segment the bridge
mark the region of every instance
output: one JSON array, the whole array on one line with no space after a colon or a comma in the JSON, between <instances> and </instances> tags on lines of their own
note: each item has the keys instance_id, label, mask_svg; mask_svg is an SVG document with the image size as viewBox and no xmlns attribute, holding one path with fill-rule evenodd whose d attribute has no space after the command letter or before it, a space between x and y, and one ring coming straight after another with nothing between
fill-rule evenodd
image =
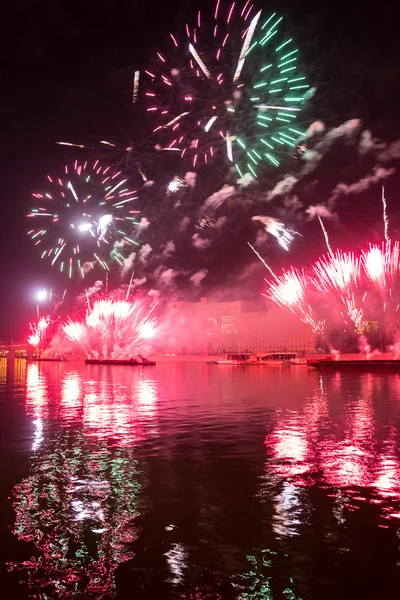
<instances>
[{"instance_id":1,"label":"bridge","mask_svg":"<svg viewBox=\"0 0 400 600\"><path fill-rule=\"evenodd\" d=\"M18 342L11 339L7 341L0 341L0 358L8 358L12 359L17 358L25 358L28 360L33 360L33 349L28 343L24 342Z\"/></svg>"}]
</instances>

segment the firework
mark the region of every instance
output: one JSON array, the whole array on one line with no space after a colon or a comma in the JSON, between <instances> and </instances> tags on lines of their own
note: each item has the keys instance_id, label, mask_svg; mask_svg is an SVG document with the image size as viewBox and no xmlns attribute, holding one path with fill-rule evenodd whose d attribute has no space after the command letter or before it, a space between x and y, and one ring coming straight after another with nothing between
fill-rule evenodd
<instances>
[{"instance_id":1,"label":"firework","mask_svg":"<svg viewBox=\"0 0 400 600\"><path fill-rule=\"evenodd\" d=\"M330 254L333 255L333 253L330 244L328 234L323 224L321 217L318 214L318 219L322 230L324 235L327 248Z\"/></svg>"},{"instance_id":2,"label":"firework","mask_svg":"<svg viewBox=\"0 0 400 600\"><path fill-rule=\"evenodd\" d=\"M72 166L66 165L62 177L47 176L47 185L44 192L32 194L38 204L28 215L34 226L27 233L41 252L41 256L70 277L75 273L83 277L87 271L97 265L108 271L110 269L109 260L122 264L124 259L138 243L134 238L134 230L140 225L136 218L140 211L135 209L136 191L130 189L121 172L102 165L97 161L80 163L76 160Z\"/></svg>"},{"instance_id":3,"label":"firework","mask_svg":"<svg viewBox=\"0 0 400 600\"><path fill-rule=\"evenodd\" d=\"M284 151L297 146L297 139L304 134L296 123L304 102L310 94L310 88L297 66L298 51L283 22L283 18L276 14L265 14L261 11L256 12L253 4L217 0L212 15L199 12L195 25L187 23L180 35L170 34L170 49L155 54L154 65L145 71L146 83L147 113L155 118L153 132L158 140L157 148L163 151L176 152L188 159L193 167L207 163L215 157L223 157L233 164L242 178L244 171L256 176L264 161L277 167Z\"/></svg>"},{"instance_id":4,"label":"firework","mask_svg":"<svg viewBox=\"0 0 400 600\"><path fill-rule=\"evenodd\" d=\"M390 241L389 232L389 221L387 213L387 204L384 191L384 187L382 185L382 198L383 212L384 232L385 240L388 245Z\"/></svg>"},{"instance_id":5,"label":"firework","mask_svg":"<svg viewBox=\"0 0 400 600\"><path fill-rule=\"evenodd\" d=\"M354 296L351 298L346 300L347 313L354 325L357 334L361 334L366 330L367 323L364 319L364 313L362 309L355 306Z\"/></svg>"},{"instance_id":6,"label":"firework","mask_svg":"<svg viewBox=\"0 0 400 600\"><path fill-rule=\"evenodd\" d=\"M379 245L370 245L368 251L361 251L359 259L354 253L338 251L321 257L304 272L292 268L277 277L257 252L256 254L273 275L275 280L267 282L268 286L264 296L282 307L288 308L302 320L310 325L315 333L322 335L328 324L332 325L340 314L345 326L351 321L355 333L360 335L367 330L369 320L382 322L383 314L391 315L390 323L392 328L396 326L397 320L393 315L400 309L400 247L398 242L390 242Z\"/></svg>"},{"instance_id":7,"label":"firework","mask_svg":"<svg viewBox=\"0 0 400 600\"><path fill-rule=\"evenodd\" d=\"M186 187L185 181L176 176L169 182L169 183L167 187L167 192L170 194L177 193L181 188Z\"/></svg>"},{"instance_id":8,"label":"firework","mask_svg":"<svg viewBox=\"0 0 400 600\"><path fill-rule=\"evenodd\" d=\"M270 282L268 292L263 295L272 300L280 306L285 306L289 308L294 312L294 307L298 307L301 311L301 307L306 295L306 281L304 273L292 268L290 271L284 273L274 281Z\"/></svg>"},{"instance_id":9,"label":"firework","mask_svg":"<svg viewBox=\"0 0 400 600\"><path fill-rule=\"evenodd\" d=\"M399 242L392 243L388 242L377 245L370 244L369 249L363 253L361 258L363 269L367 277L371 282L379 287L384 288L386 285L395 283L399 279L400 273L400 247Z\"/></svg>"},{"instance_id":10,"label":"firework","mask_svg":"<svg viewBox=\"0 0 400 600\"><path fill-rule=\"evenodd\" d=\"M195 228L199 230L203 230L207 228L212 228L214 227L216 223L216 219L207 215L203 215L205 216L199 218L197 224L196 222Z\"/></svg>"},{"instance_id":11,"label":"firework","mask_svg":"<svg viewBox=\"0 0 400 600\"><path fill-rule=\"evenodd\" d=\"M131 142L125 143L112 140L101 140L97 142L78 143L67 141L57 141L56 144L62 146L84 151L83 153L89 162L93 162L98 159L104 157L109 165L115 170L122 169L126 172L134 172L144 183L148 182L142 162L143 157L145 153L144 148L137 146Z\"/></svg>"},{"instance_id":12,"label":"firework","mask_svg":"<svg viewBox=\"0 0 400 600\"><path fill-rule=\"evenodd\" d=\"M29 326L31 333L27 340L30 345L36 350L44 350L47 346L51 338L52 326L54 323L49 315L45 317L41 317L36 323L30 323Z\"/></svg>"},{"instance_id":13,"label":"firework","mask_svg":"<svg viewBox=\"0 0 400 600\"><path fill-rule=\"evenodd\" d=\"M294 235L299 235L298 233L290 229L286 228L284 224L278 220L274 218L265 216L255 216L251 218L254 221L260 221L264 226L266 231L275 237L278 241L279 245L287 251L288 251L290 246L294 239Z\"/></svg>"},{"instance_id":14,"label":"firework","mask_svg":"<svg viewBox=\"0 0 400 600\"><path fill-rule=\"evenodd\" d=\"M140 301L114 300L103 299L96 301L87 311L84 323L70 321L63 326L63 330L66 336L80 347L89 358L129 358L143 346L157 335L157 320L151 317L155 305L148 311Z\"/></svg>"},{"instance_id":15,"label":"firework","mask_svg":"<svg viewBox=\"0 0 400 600\"><path fill-rule=\"evenodd\" d=\"M353 253L347 253L338 251L334 254L332 253L329 257L323 256L319 259L313 267L313 271L317 275L317 279L313 279L314 285L321 291L329 292L332 287L341 292L348 290L352 285L357 286L360 280L360 262Z\"/></svg>"},{"instance_id":16,"label":"firework","mask_svg":"<svg viewBox=\"0 0 400 600\"><path fill-rule=\"evenodd\" d=\"M355 257L354 253L349 253L338 251L335 254L329 247L330 255L321 257L312 268L317 277L312 277L311 281L318 291L325 294L325 304L331 304L335 299L335 292L338 292L339 299L344 305L348 316L354 324L356 331L362 331L366 324L363 319L363 310L356 305L354 291L359 291L359 287L361 282L361 269L360 260Z\"/></svg>"}]
</instances>

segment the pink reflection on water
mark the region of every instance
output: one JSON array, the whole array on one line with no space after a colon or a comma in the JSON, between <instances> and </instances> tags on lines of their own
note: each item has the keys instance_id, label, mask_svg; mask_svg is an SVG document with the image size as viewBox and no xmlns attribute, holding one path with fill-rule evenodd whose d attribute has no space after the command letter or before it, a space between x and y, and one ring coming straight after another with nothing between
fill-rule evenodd
<instances>
[{"instance_id":1,"label":"pink reflection on water","mask_svg":"<svg viewBox=\"0 0 400 600\"><path fill-rule=\"evenodd\" d=\"M366 373L353 387L336 375L326 379L320 378L319 387L313 396L304 403L301 409L280 411L272 432L268 434L264 442L267 454L267 459L259 495L262 499L269 498L276 505L272 522L274 531L279 536L290 536L299 534L299 526L307 521L309 503L307 487L314 485L315 480L308 475L319 473L319 481L336 491L328 495L334 499L333 512L339 524L345 523L349 513L360 508L360 503L370 503L380 507L381 518L394 518L400 514L393 502L399 502L400 490L399 431L390 425L391 415L382 403L387 394L387 380ZM347 385L344 393L341 389L342 381Z\"/></svg>"},{"instance_id":2,"label":"pink reflection on water","mask_svg":"<svg viewBox=\"0 0 400 600\"><path fill-rule=\"evenodd\" d=\"M30 473L13 490L15 518L14 534L21 540L34 543L34 553L31 559L22 563L11 563L8 568L25 570L29 575L29 585L36 591L43 589L53 597L73 597L76 589L85 590L83 597L99 598L114 592L113 572L119 564L134 557L129 545L140 535L135 521L140 511L140 495L143 482L142 470L135 455L137 442L157 433L157 383L144 377L142 371L97 372L93 379L89 370L77 370L69 365L29 364L27 374L25 407L27 416L32 418L36 429L32 449L41 451L33 454L30 461Z\"/></svg>"},{"instance_id":3,"label":"pink reflection on water","mask_svg":"<svg viewBox=\"0 0 400 600\"><path fill-rule=\"evenodd\" d=\"M48 384L46 376L43 372L38 364L32 363L28 365L27 372L26 403L26 411L28 416L36 418L42 418L46 416L48 411Z\"/></svg>"},{"instance_id":4,"label":"pink reflection on water","mask_svg":"<svg viewBox=\"0 0 400 600\"><path fill-rule=\"evenodd\" d=\"M107 382L95 381L87 381L84 386L83 409L83 424L86 429L87 435L99 438L107 437L120 445L124 445L141 441L148 435L158 433L154 420L157 414L157 390L153 381L136 377L127 385L111 385Z\"/></svg>"},{"instance_id":5,"label":"pink reflection on water","mask_svg":"<svg viewBox=\"0 0 400 600\"><path fill-rule=\"evenodd\" d=\"M398 458L396 454L396 443L395 445L396 430L391 427L390 435L390 439L384 442L382 451L375 469L375 477L371 484L378 492L382 498L400 498L400 467Z\"/></svg>"},{"instance_id":6,"label":"pink reflection on water","mask_svg":"<svg viewBox=\"0 0 400 600\"><path fill-rule=\"evenodd\" d=\"M305 427L300 422L299 416L295 416L291 415L290 421L277 427L272 436L268 436L264 443L268 445L272 444L275 461L277 461L275 470L279 471L279 475L288 477L302 474L307 472L310 468L308 461L308 448Z\"/></svg>"}]
</instances>

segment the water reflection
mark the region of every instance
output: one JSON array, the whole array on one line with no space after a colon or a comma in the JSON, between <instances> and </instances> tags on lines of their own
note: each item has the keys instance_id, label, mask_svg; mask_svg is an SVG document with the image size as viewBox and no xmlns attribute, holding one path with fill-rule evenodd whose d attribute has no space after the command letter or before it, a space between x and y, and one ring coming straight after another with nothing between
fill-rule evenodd
<instances>
[{"instance_id":1,"label":"water reflection","mask_svg":"<svg viewBox=\"0 0 400 600\"><path fill-rule=\"evenodd\" d=\"M324 597L315 592L316 585L305 585L307 577L302 575L302 566L296 565L297 577L281 583L281 588L271 578L274 565L281 563L289 554L282 554L283 547L294 556L300 550L302 558L301 562L313 559L309 552L309 543L340 553L351 552L354 542L348 535L348 530L360 531L363 527L359 509L364 506L378 528L395 530L400 516L400 443L399 427L394 424L395 415L399 416L399 407L390 402L390 390L396 390L394 397L398 400L399 378L395 377L390 381L367 374L346 380L340 373L330 376L320 376L314 394L296 408L278 409L274 414L272 427L264 441L266 456L264 471L256 497L265 510L264 534L269 540L267 548L259 547L257 552L247 556L250 570L239 576L247 582L241 598L291 598ZM324 523L325 534L321 540L317 522ZM326 498L317 505L315 500L322 492ZM301 550L296 547L295 538L302 539ZM331 512L336 524L331 519L327 510ZM325 506L322 514L320 503Z\"/></svg>"},{"instance_id":2,"label":"water reflection","mask_svg":"<svg viewBox=\"0 0 400 600\"><path fill-rule=\"evenodd\" d=\"M377 503L390 496L399 498L400 490L399 431L391 422L390 408L379 403L384 380L375 378L370 373L358 379L359 384L348 397L341 396L341 378L340 374L324 380L321 376L318 388L312 398L297 410L278 411L275 426L265 439L267 458L260 496L269 489L272 476L275 487L281 479L282 491L279 495L278 521L282 519L287 502L293 503L298 495L292 486L310 486L314 484L316 475L320 484L338 490L346 490L347 496L356 495L358 501L371 502L371 493L378 495L372 500ZM297 524L304 523L302 518Z\"/></svg>"},{"instance_id":3,"label":"water reflection","mask_svg":"<svg viewBox=\"0 0 400 600\"><path fill-rule=\"evenodd\" d=\"M7 377L7 358L0 357L0 393L4 393L5 387L6 389Z\"/></svg>"},{"instance_id":4,"label":"water reflection","mask_svg":"<svg viewBox=\"0 0 400 600\"><path fill-rule=\"evenodd\" d=\"M342 374L320 375L307 369L221 370L203 365L165 365L152 371L66 364L28 364L25 383L25 413L31 427L29 470L13 490L15 538L31 543L28 557L9 566L28 574L32 597L49 598L197 598L293 600L348 599L365 595L364 570L378 565L388 586L393 587L398 542L392 543L400 513L399 377L364 374L349 378ZM348 572L360 586L356 594L350 587ZM376 531L389 537L376 538Z\"/></svg>"},{"instance_id":5,"label":"water reflection","mask_svg":"<svg viewBox=\"0 0 400 600\"><path fill-rule=\"evenodd\" d=\"M52 596L89 598L112 594L114 589L113 573L117 565L134 557L129 545L137 539L139 532L136 521L140 513L140 496L147 479L141 462L136 455L134 446L148 435L153 435L156 429L152 422L156 417L157 388L154 382L149 382L139 370L134 375L95 380L84 378L73 369L61 373L56 366L29 364L26 383L26 413L34 425L30 474L13 489L15 517L14 532L19 538L34 545L32 558L21 563L12 563L9 568L25 570L29 575L29 586L34 590Z\"/></svg>"}]
</instances>

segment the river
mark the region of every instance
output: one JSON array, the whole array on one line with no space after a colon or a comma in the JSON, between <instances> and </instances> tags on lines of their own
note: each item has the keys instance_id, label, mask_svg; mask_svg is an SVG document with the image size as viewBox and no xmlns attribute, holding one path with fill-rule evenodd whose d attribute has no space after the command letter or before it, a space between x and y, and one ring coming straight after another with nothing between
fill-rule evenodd
<instances>
[{"instance_id":1,"label":"river","mask_svg":"<svg viewBox=\"0 0 400 600\"><path fill-rule=\"evenodd\" d=\"M322 374L306 367L238 367L167 361L154 367L85 366L79 363L30 363L0 359L0 470L1 587L4 598L79 599L184 599L353 600L357 598L400 598L400 375L343 372Z\"/></svg>"}]
</instances>

